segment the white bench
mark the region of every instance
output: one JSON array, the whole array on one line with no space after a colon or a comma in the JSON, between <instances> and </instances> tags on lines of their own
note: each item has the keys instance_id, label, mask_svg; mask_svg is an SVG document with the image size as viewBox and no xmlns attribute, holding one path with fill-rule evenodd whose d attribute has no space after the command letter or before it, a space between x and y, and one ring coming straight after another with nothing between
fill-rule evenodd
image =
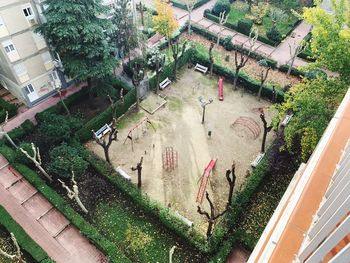
<instances>
[{"instance_id":1,"label":"white bench","mask_svg":"<svg viewBox=\"0 0 350 263\"><path fill-rule=\"evenodd\" d=\"M166 79L162 81L159 85L159 88L162 90L168 86L171 82L168 77L167 79L166 77Z\"/></svg>"},{"instance_id":2,"label":"white bench","mask_svg":"<svg viewBox=\"0 0 350 263\"><path fill-rule=\"evenodd\" d=\"M185 223L187 226L192 227L193 223L193 222L188 219L179 213L180 212L175 211L175 216Z\"/></svg>"},{"instance_id":3,"label":"white bench","mask_svg":"<svg viewBox=\"0 0 350 263\"><path fill-rule=\"evenodd\" d=\"M287 126L287 125L290 121L293 116L293 114L289 114L291 115L286 115L286 116L282 122L281 125L282 126L284 127Z\"/></svg>"},{"instance_id":4,"label":"white bench","mask_svg":"<svg viewBox=\"0 0 350 263\"><path fill-rule=\"evenodd\" d=\"M131 176L130 176L119 166L115 168L115 171L124 178L129 181L131 181Z\"/></svg>"},{"instance_id":5,"label":"white bench","mask_svg":"<svg viewBox=\"0 0 350 263\"><path fill-rule=\"evenodd\" d=\"M203 66L197 63L194 69L199 71L205 74L208 70L208 67Z\"/></svg>"},{"instance_id":6,"label":"white bench","mask_svg":"<svg viewBox=\"0 0 350 263\"><path fill-rule=\"evenodd\" d=\"M111 129L109 125L107 124L105 124L105 125L95 132L95 136L99 139L103 137L106 134L111 131Z\"/></svg>"},{"instance_id":7,"label":"white bench","mask_svg":"<svg viewBox=\"0 0 350 263\"><path fill-rule=\"evenodd\" d=\"M265 155L265 153L259 153L255 159L251 164L251 165L254 169L261 161Z\"/></svg>"}]
</instances>

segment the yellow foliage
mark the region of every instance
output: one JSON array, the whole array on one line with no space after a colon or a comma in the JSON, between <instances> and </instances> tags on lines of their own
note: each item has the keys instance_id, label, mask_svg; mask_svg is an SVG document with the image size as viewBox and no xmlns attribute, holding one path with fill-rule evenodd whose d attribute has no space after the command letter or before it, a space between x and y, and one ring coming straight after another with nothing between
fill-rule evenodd
<instances>
[{"instance_id":1,"label":"yellow foliage","mask_svg":"<svg viewBox=\"0 0 350 263\"><path fill-rule=\"evenodd\" d=\"M307 161L307 159L316 147L318 140L318 138L316 130L312 128L304 128L303 134L301 140L302 155L302 159L303 161Z\"/></svg>"},{"instance_id":2,"label":"yellow foliage","mask_svg":"<svg viewBox=\"0 0 350 263\"><path fill-rule=\"evenodd\" d=\"M157 32L166 37L167 37L169 40L172 36L177 30L179 26L178 22L174 16L173 11L170 5L166 4L164 0L156 0L155 2L155 6L157 13L157 15L153 17L154 28Z\"/></svg>"},{"instance_id":3,"label":"yellow foliage","mask_svg":"<svg viewBox=\"0 0 350 263\"><path fill-rule=\"evenodd\" d=\"M142 229L136 226L132 226L132 225L128 223L125 235L126 235L126 241L129 243L132 250L137 251L146 249L146 248L150 243L152 241L152 237L151 237L146 233L143 232Z\"/></svg>"},{"instance_id":4,"label":"yellow foliage","mask_svg":"<svg viewBox=\"0 0 350 263\"><path fill-rule=\"evenodd\" d=\"M251 9L251 14L247 14L246 17L247 19L251 19L254 23L255 24L259 25L262 24L262 20L265 15L266 15L270 8L269 3L260 3L257 5L253 5Z\"/></svg>"}]
</instances>

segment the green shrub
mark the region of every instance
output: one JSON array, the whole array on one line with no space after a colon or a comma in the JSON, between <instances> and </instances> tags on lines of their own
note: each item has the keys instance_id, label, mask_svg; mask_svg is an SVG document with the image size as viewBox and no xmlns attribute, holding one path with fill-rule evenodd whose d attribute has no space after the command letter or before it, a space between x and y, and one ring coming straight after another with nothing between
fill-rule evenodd
<instances>
[{"instance_id":1,"label":"green shrub","mask_svg":"<svg viewBox=\"0 0 350 263\"><path fill-rule=\"evenodd\" d=\"M246 19L242 19L238 21L237 26L237 30L242 33L248 35L250 34L251 29L253 25L253 22L250 20Z\"/></svg>"},{"instance_id":2,"label":"green shrub","mask_svg":"<svg viewBox=\"0 0 350 263\"><path fill-rule=\"evenodd\" d=\"M33 123L29 120L25 120L21 125L21 127L24 131L27 134L33 131L35 127Z\"/></svg>"},{"instance_id":3,"label":"green shrub","mask_svg":"<svg viewBox=\"0 0 350 263\"><path fill-rule=\"evenodd\" d=\"M280 33L277 28L273 26L266 34L269 40L270 39L272 41L276 42L280 42L282 38L281 34Z\"/></svg>"},{"instance_id":4,"label":"green shrub","mask_svg":"<svg viewBox=\"0 0 350 263\"><path fill-rule=\"evenodd\" d=\"M15 151L15 161L19 163L28 164L32 164L32 161L28 158L27 157L20 149L21 148L27 152L30 156L32 156L34 155L32 147L33 146L29 143L22 142L19 146Z\"/></svg>"},{"instance_id":5,"label":"green shrub","mask_svg":"<svg viewBox=\"0 0 350 263\"><path fill-rule=\"evenodd\" d=\"M80 156L80 152L77 149L67 145L68 144L63 144L53 149L50 153L50 161L48 167L49 172L54 173L57 177L66 178L72 178L72 169L74 172L75 178L77 178L83 174L88 167L88 163Z\"/></svg>"},{"instance_id":6,"label":"green shrub","mask_svg":"<svg viewBox=\"0 0 350 263\"><path fill-rule=\"evenodd\" d=\"M8 112L8 118L10 118L16 115L17 113L17 107L14 105L6 101L1 98L0 99L0 123L4 122L6 117L6 112Z\"/></svg>"},{"instance_id":7,"label":"green shrub","mask_svg":"<svg viewBox=\"0 0 350 263\"><path fill-rule=\"evenodd\" d=\"M225 16L229 15L230 9L231 9L231 5L229 1L227 0L217 0L217 1L214 6L212 10L212 14L217 15L215 16L220 16L220 13L225 12Z\"/></svg>"},{"instance_id":8,"label":"green shrub","mask_svg":"<svg viewBox=\"0 0 350 263\"><path fill-rule=\"evenodd\" d=\"M296 68L292 67L291 74L292 75L300 77L305 75L305 73L303 71L299 70ZM288 72L289 68L289 65L285 64L279 66L279 70L283 72Z\"/></svg>"},{"instance_id":9,"label":"green shrub","mask_svg":"<svg viewBox=\"0 0 350 263\"><path fill-rule=\"evenodd\" d=\"M47 143L54 144L59 143L65 141L69 141L73 135L75 131L82 127L82 120L76 117L69 116L65 116L49 113L51 112L46 112L40 116L42 119L39 127L39 131L42 137L43 141Z\"/></svg>"},{"instance_id":10,"label":"green shrub","mask_svg":"<svg viewBox=\"0 0 350 263\"><path fill-rule=\"evenodd\" d=\"M227 36L223 39L222 43L223 47L228 51L234 50L235 47L232 41L233 36L232 38L232 36Z\"/></svg>"},{"instance_id":11,"label":"green shrub","mask_svg":"<svg viewBox=\"0 0 350 263\"><path fill-rule=\"evenodd\" d=\"M310 80L312 80L318 78L327 79L327 73L320 69L313 69L305 72L305 77Z\"/></svg>"},{"instance_id":12,"label":"green shrub","mask_svg":"<svg viewBox=\"0 0 350 263\"><path fill-rule=\"evenodd\" d=\"M34 260L38 262L51 262L45 260L50 260L47 254L24 230L8 213L1 205L0 208L0 224L4 226L8 232L13 233L20 247L33 257ZM50 261L53 262L55 261Z\"/></svg>"}]
</instances>

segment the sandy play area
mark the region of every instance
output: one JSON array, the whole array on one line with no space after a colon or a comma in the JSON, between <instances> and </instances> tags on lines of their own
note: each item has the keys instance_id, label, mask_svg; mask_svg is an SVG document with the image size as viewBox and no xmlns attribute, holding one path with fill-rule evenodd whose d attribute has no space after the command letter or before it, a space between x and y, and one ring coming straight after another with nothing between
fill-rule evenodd
<instances>
[{"instance_id":1,"label":"sandy play area","mask_svg":"<svg viewBox=\"0 0 350 263\"><path fill-rule=\"evenodd\" d=\"M224 101L218 101L217 82L217 76L209 77L189 69L179 73L179 80L170 84L163 92L166 96L167 103L152 115L141 109L138 113L130 112L120 122L119 141L112 144L110 151L112 162L115 167L119 166L132 177L132 182L137 183L137 171L131 171L143 155L142 186L142 191L152 198L180 213L195 223L195 227L199 229L205 233L207 224L203 216L198 214L196 199L201 177L205 168L212 159L217 159L216 165L210 177L207 189L214 202L216 211L221 211L225 208L229 188L225 176L225 170L230 169L233 159L236 164L236 173L237 177L235 190L239 189L245 179L246 171L260 150L263 129L258 110L259 106L264 108L267 121L270 123L272 113L268 109L270 103L264 100L258 101L257 96L246 93L241 98L241 91L232 91L232 85L225 82L224 87ZM171 146L178 156L177 160L178 166L172 171L165 171L162 164L162 156L166 148ZM123 144L128 134L129 130L145 117L149 118L155 129L148 125L141 125L142 127L133 133L134 143L132 152L131 140L128 140ZM214 102L206 107L205 123L201 124L202 116L202 108L199 100L200 96L206 100L212 98ZM102 148L92 141L86 145L104 159ZM145 105L154 103L156 95L152 94L144 101ZM208 211L208 205L205 197L201 206ZM267 148L272 140L273 132L268 135ZM250 129L243 125L248 122ZM207 135L211 130L211 138Z\"/></svg>"}]
</instances>

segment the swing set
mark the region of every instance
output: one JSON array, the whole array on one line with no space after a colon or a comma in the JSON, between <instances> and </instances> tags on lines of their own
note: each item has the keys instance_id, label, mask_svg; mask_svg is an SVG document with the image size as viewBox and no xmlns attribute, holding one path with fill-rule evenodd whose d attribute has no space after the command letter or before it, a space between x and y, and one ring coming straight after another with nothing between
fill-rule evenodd
<instances>
[{"instance_id":1,"label":"swing set","mask_svg":"<svg viewBox=\"0 0 350 263\"><path fill-rule=\"evenodd\" d=\"M142 120L136 125L131 129L129 131L123 143L124 144L129 140L131 141L132 151L133 153L134 149L133 145L134 143L134 139L137 140L139 139L141 135L143 135L147 132L148 126L149 124L155 131L155 128L151 122L148 117L146 117Z\"/></svg>"}]
</instances>

